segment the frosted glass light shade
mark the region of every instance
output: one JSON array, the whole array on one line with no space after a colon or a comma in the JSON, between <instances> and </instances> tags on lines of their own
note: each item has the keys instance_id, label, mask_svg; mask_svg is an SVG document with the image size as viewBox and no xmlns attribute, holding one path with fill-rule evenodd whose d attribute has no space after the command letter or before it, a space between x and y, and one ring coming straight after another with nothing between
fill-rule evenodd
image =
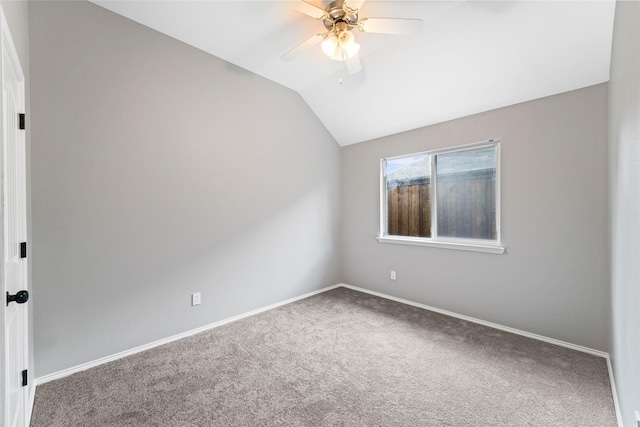
<instances>
[{"instance_id":1,"label":"frosted glass light shade","mask_svg":"<svg viewBox=\"0 0 640 427\"><path fill-rule=\"evenodd\" d=\"M354 44L355 38L353 34L349 31L343 31L339 34L338 38L339 46L343 49L347 50Z\"/></svg>"},{"instance_id":2,"label":"frosted glass light shade","mask_svg":"<svg viewBox=\"0 0 640 427\"><path fill-rule=\"evenodd\" d=\"M355 36L349 31L342 31L338 33L334 33L323 41L321 45L322 50L330 59L338 61L343 61L351 58L358 53L360 46L359 44L355 43Z\"/></svg>"},{"instance_id":3,"label":"frosted glass light shade","mask_svg":"<svg viewBox=\"0 0 640 427\"><path fill-rule=\"evenodd\" d=\"M323 51L327 56L331 57L335 54L339 44L339 42L338 38L334 35L332 35L324 40L321 45L321 47Z\"/></svg>"},{"instance_id":4,"label":"frosted glass light shade","mask_svg":"<svg viewBox=\"0 0 640 427\"><path fill-rule=\"evenodd\" d=\"M335 51L333 55L328 58L337 61L344 61L351 58L358 53L359 49L360 49L360 45L354 42L349 49L343 49L338 46Z\"/></svg>"}]
</instances>

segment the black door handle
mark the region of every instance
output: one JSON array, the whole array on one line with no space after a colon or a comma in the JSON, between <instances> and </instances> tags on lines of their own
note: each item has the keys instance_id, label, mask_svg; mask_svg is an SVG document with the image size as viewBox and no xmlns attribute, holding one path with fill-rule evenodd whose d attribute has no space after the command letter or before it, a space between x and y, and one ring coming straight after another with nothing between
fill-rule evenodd
<instances>
[{"instance_id":1,"label":"black door handle","mask_svg":"<svg viewBox=\"0 0 640 427\"><path fill-rule=\"evenodd\" d=\"M10 302L15 302L19 304L23 304L27 302L29 298L29 293L25 290L20 290L22 291L18 291L15 295L10 295L9 292L6 293L7 297L6 305L8 306Z\"/></svg>"}]
</instances>

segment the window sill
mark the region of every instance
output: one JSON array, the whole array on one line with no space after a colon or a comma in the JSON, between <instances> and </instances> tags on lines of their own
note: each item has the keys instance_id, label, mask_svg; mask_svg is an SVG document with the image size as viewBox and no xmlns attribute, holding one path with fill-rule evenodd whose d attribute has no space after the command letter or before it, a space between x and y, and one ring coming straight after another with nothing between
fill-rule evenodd
<instances>
[{"instance_id":1,"label":"window sill","mask_svg":"<svg viewBox=\"0 0 640 427\"><path fill-rule=\"evenodd\" d=\"M504 254L505 250L505 247L498 245L487 245L465 242L457 242L443 241L431 239L397 236L383 236L381 237L377 237L378 242L387 243L411 245L433 247L458 250L481 252L499 254Z\"/></svg>"}]
</instances>

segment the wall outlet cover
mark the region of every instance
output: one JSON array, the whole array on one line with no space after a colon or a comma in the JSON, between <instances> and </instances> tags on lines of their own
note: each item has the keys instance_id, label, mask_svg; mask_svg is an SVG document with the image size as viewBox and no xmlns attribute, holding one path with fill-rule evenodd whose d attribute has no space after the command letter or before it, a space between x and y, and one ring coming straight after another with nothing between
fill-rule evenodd
<instances>
[{"instance_id":1,"label":"wall outlet cover","mask_svg":"<svg viewBox=\"0 0 640 427\"><path fill-rule=\"evenodd\" d=\"M195 306L200 304L201 302L201 295L198 291L198 293L193 293L192 296L192 306Z\"/></svg>"}]
</instances>

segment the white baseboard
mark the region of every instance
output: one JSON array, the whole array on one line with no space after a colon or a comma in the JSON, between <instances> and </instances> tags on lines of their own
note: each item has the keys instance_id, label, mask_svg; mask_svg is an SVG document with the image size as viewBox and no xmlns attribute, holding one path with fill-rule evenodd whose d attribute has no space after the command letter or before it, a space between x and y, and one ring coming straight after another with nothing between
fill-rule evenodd
<instances>
[{"instance_id":1,"label":"white baseboard","mask_svg":"<svg viewBox=\"0 0 640 427\"><path fill-rule=\"evenodd\" d=\"M445 310L378 292L342 283L308 293L232 317L163 339L156 341L73 367L40 377L34 379L35 386L58 379L113 361L147 350L221 326L228 323L248 317L321 293L340 287L343 287L383 298L467 321L518 335L601 357L606 359L617 420L619 427L623 427L611 363L608 353L582 346L528 332ZM35 387L32 387L30 399L32 408L35 394Z\"/></svg>"},{"instance_id":2,"label":"white baseboard","mask_svg":"<svg viewBox=\"0 0 640 427\"><path fill-rule=\"evenodd\" d=\"M609 375L610 384L612 392L612 396L614 404L616 415L618 427L623 427L623 423L617 394L614 377L613 370L609 354L607 354L606 359Z\"/></svg>"},{"instance_id":3,"label":"white baseboard","mask_svg":"<svg viewBox=\"0 0 640 427\"><path fill-rule=\"evenodd\" d=\"M337 284L276 303L210 324L191 330L127 350L79 365L36 378L34 382L36 386L58 379L113 361L144 351L184 338L248 317L318 294L342 286L341 284Z\"/></svg>"}]
</instances>

